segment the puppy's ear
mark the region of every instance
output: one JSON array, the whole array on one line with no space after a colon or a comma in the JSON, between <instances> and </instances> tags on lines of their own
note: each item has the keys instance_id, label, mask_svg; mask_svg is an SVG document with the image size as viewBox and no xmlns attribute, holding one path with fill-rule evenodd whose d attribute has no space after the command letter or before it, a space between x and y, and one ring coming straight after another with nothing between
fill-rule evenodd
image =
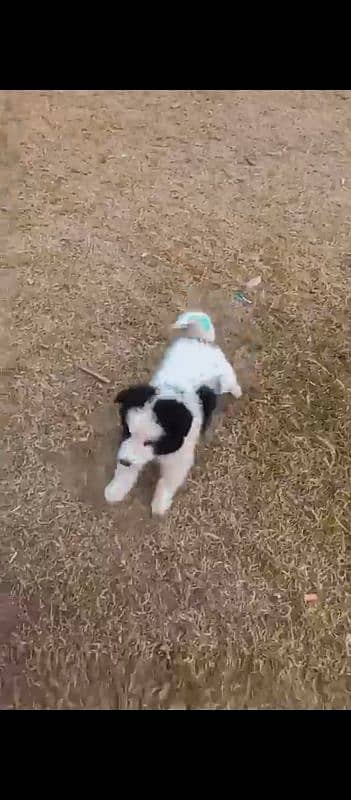
<instances>
[{"instance_id":1,"label":"puppy's ear","mask_svg":"<svg viewBox=\"0 0 351 800\"><path fill-rule=\"evenodd\" d=\"M163 427L164 433L160 440L154 444L154 451L155 455L165 455L175 452L180 449L186 436L190 430L193 418L190 412L183 403L173 400L164 400L160 399L155 404L153 409L157 419L158 423Z\"/></svg>"},{"instance_id":2,"label":"puppy's ear","mask_svg":"<svg viewBox=\"0 0 351 800\"><path fill-rule=\"evenodd\" d=\"M126 397L127 397L129 389L125 389L123 390L122 390L115 396L114 403L124 403Z\"/></svg>"},{"instance_id":3,"label":"puppy's ear","mask_svg":"<svg viewBox=\"0 0 351 800\"><path fill-rule=\"evenodd\" d=\"M209 424L211 420L212 415L216 407L217 403L217 398L215 392L207 386L203 385L196 391L200 399L203 413L202 432L204 432Z\"/></svg>"},{"instance_id":4,"label":"puppy's ear","mask_svg":"<svg viewBox=\"0 0 351 800\"><path fill-rule=\"evenodd\" d=\"M132 407L142 407L146 402L152 398L155 393L155 388L149 385L138 385L121 391L116 395L114 402L116 403L120 403L129 408Z\"/></svg>"}]
</instances>

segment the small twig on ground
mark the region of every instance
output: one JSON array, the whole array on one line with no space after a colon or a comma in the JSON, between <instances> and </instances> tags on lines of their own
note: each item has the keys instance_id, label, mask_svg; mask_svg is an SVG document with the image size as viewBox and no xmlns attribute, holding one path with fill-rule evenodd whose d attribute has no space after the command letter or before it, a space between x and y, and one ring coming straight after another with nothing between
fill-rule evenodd
<instances>
[{"instance_id":1,"label":"small twig on ground","mask_svg":"<svg viewBox=\"0 0 351 800\"><path fill-rule=\"evenodd\" d=\"M109 379L90 369L84 366L80 365L79 364L79 369L85 373L93 377L100 382L106 384L110 384L110 379Z\"/></svg>"}]
</instances>

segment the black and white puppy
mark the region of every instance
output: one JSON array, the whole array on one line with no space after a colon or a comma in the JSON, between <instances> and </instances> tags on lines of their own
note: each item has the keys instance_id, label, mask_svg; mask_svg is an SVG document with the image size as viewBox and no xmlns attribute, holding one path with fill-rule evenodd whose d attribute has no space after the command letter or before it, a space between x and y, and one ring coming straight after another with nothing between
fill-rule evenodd
<instances>
[{"instance_id":1,"label":"black and white puppy","mask_svg":"<svg viewBox=\"0 0 351 800\"><path fill-rule=\"evenodd\" d=\"M243 394L235 373L219 347L214 344L215 334L210 317L199 312L188 312L177 319L174 328L187 328L187 336L176 339L168 348L160 365L149 385L141 385L122 390L114 401L119 403L122 426L122 440L117 455L117 466L113 479L105 488L106 502L113 503L123 500L135 484L142 467L156 458L160 465L160 475L152 502L152 514L163 515L170 507L175 493L185 480L194 462L195 450L200 434L206 427L216 406L217 395L230 392L237 399Z\"/></svg>"}]
</instances>

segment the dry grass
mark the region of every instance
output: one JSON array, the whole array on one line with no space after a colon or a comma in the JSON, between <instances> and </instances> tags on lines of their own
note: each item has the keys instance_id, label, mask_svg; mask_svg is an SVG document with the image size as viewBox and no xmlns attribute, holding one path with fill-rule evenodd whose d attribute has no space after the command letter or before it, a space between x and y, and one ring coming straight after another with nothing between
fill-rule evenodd
<instances>
[{"instance_id":1,"label":"dry grass","mask_svg":"<svg viewBox=\"0 0 351 800\"><path fill-rule=\"evenodd\" d=\"M2 456L3 492L0 579L0 704L4 707L124 707L350 708L350 447L351 93L339 92L102 92L6 93L1 95L1 230L4 243L0 282L6 299L1 309L4 447ZM102 502L102 488L111 470L116 437L113 388L144 376L163 345L165 327L192 297L213 312L227 351L239 365L246 393L241 403L230 404L201 448L197 466L167 519L158 524L150 518L150 475L122 506L110 510ZM232 300L234 291L259 273L263 284L250 292L252 303L246 310ZM83 363L112 381L104 386L78 369ZM317 603L304 600L310 593L318 595Z\"/></svg>"}]
</instances>

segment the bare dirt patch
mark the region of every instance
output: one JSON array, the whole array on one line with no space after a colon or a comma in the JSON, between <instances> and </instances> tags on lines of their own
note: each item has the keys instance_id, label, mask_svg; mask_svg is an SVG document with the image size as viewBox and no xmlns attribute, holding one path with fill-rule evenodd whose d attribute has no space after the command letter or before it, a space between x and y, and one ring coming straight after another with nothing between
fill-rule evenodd
<instances>
[{"instance_id":1,"label":"bare dirt patch","mask_svg":"<svg viewBox=\"0 0 351 800\"><path fill-rule=\"evenodd\" d=\"M1 271L1 417L4 444L0 465L3 491L0 554L0 620L3 632L0 653L0 707L188 708L199 707L350 708L349 656L350 652L350 332L351 92L104 92L1 93ZM195 469L166 519L158 523L150 517L152 469L126 502L110 510L103 502L102 489L111 472L118 433L112 400L117 387L146 377L166 343L166 331L177 313L193 303L212 313L221 343L238 368L246 393L239 403L228 402L200 448ZM245 306L233 294L258 274L262 284L245 292L253 303ZM87 364L112 382L104 386L78 369Z\"/></svg>"}]
</instances>

